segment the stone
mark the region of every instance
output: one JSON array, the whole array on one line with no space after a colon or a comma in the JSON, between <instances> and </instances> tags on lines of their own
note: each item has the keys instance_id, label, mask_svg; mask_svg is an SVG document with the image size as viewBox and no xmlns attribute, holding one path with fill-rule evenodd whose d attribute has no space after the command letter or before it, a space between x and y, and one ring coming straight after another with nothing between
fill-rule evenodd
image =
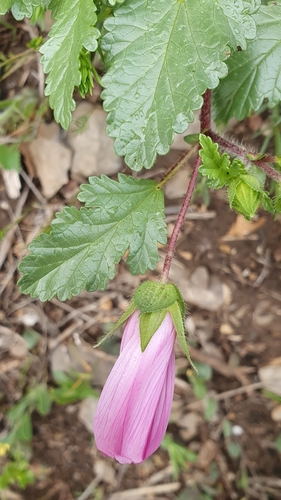
<instances>
[{"instance_id":1,"label":"stone","mask_svg":"<svg viewBox=\"0 0 281 500\"><path fill-rule=\"evenodd\" d=\"M122 158L117 156L114 151L114 140L106 135L106 114L100 105L94 105L87 102L80 102L73 114L73 120L69 128L67 135L67 140L74 152L71 173L71 177L81 183L90 176L100 176L101 174L112 175L120 171L122 164Z\"/></svg>"},{"instance_id":2,"label":"stone","mask_svg":"<svg viewBox=\"0 0 281 500\"><path fill-rule=\"evenodd\" d=\"M186 414L178 421L179 428L180 426L184 431L184 439L188 440L193 438L197 433L198 426L203 422L203 420L202 416L195 412L190 412Z\"/></svg>"},{"instance_id":3,"label":"stone","mask_svg":"<svg viewBox=\"0 0 281 500\"><path fill-rule=\"evenodd\" d=\"M264 385L264 388L269 391L272 392L276 393L277 395L281 396L281 363L279 364L275 364L267 365L262 367L258 370L258 374L261 381Z\"/></svg>"},{"instance_id":4,"label":"stone","mask_svg":"<svg viewBox=\"0 0 281 500\"><path fill-rule=\"evenodd\" d=\"M274 408L273 409L271 413L271 418L276 422L280 422L281 420L281 405L279 405Z\"/></svg>"},{"instance_id":5,"label":"stone","mask_svg":"<svg viewBox=\"0 0 281 500\"><path fill-rule=\"evenodd\" d=\"M69 178L68 174L71 164L71 150L57 141L41 137L38 137L29 144L29 151L37 175L41 184L43 195L48 199L55 195L64 184L68 183Z\"/></svg>"},{"instance_id":6,"label":"stone","mask_svg":"<svg viewBox=\"0 0 281 500\"><path fill-rule=\"evenodd\" d=\"M79 405L78 418L81 423L85 426L89 433L93 434L93 420L95 412L97 407L98 401L99 400L91 397L88 397L83 400Z\"/></svg>"}]
</instances>

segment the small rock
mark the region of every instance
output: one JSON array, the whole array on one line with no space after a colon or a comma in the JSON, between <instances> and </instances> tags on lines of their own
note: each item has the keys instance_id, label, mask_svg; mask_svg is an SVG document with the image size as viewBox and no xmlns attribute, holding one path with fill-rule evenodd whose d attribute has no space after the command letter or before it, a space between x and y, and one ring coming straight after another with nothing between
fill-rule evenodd
<instances>
[{"instance_id":1,"label":"small rock","mask_svg":"<svg viewBox=\"0 0 281 500\"><path fill-rule=\"evenodd\" d=\"M223 305L228 304L231 300L231 290L227 285L223 283L215 276L209 274L207 268L200 266L196 269L190 277L185 267L181 263L174 260L171 267L170 274L170 278L178 287L183 297L187 304L191 304L210 311L218 311Z\"/></svg>"},{"instance_id":2,"label":"small rock","mask_svg":"<svg viewBox=\"0 0 281 500\"><path fill-rule=\"evenodd\" d=\"M103 460L96 460L94 464L94 470L95 474L99 477L101 481L103 481L113 486L116 484L116 481L114 468Z\"/></svg>"},{"instance_id":3,"label":"small rock","mask_svg":"<svg viewBox=\"0 0 281 500\"><path fill-rule=\"evenodd\" d=\"M115 154L114 149L114 143L113 139L109 138L106 133L106 114L100 105L93 105L87 102L80 102L73 114L73 120L68 131L67 136L68 143L74 151L73 161L71 170L72 174L72 178L78 181L83 181L89 176L102 174L111 175L119 171L122 165L122 159ZM80 121L83 126L79 131Z\"/></svg>"},{"instance_id":4,"label":"small rock","mask_svg":"<svg viewBox=\"0 0 281 500\"><path fill-rule=\"evenodd\" d=\"M271 305L269 301L267 300L262 300L257 303L253 315L253 322L255 326L263 328L269 326L274 320L275 316L271 311Z\"/></svg>"},{"instance_id":5,"label":"small rock","mask_svg":"<svg viewBox=\"0 0 281 500\"><path fill-rule=\"evenodd\" d=\"M60 136L61 130L57 122L53 121L49 123L46 123L42 122L39 127L37 137L59 142L60 140Z\"/></svg>"},{"instance_id":6,"label":"small rock","mask_svg":"<svg viewBox=\"0 0 281 500\"><path fill-rule=\"evenodd\" d=\"M55 141L43 138L37 138L29 144L29 151L39 179L42 187L43 194L46 198L50 198L56 194L62 186L68 182L68 173L71 163L71 151L66 146Z\"/></svg>"},{"instance_id":7,"label":"small rock","mask_svg":"<svg viewBox=\"0 0 281 500\"><path fill-rule=\"evenodd\" d=\"M20 195L21 183L20 179L19 174L16 170L7 170L1 169L2 176L4 181L5 187L7 194L10 199L15 199L19 198Z\"/></svg>"},{"instance_id":8,"label":"small rock","mask_svg":"<svg viewBox=\"0 0 281 500\"><path fill-rule=\"evenodd\" d=\"M8 328L2 327L0 335L0 349L8 351L10 356L14 358L20 359L24 359L28 354L28 347L26 342L22 336L17 333L12 331Z\"/></svg>"},{"instance_id":9,"label":"small rock","mask_svg":"<svg viewBox=\"0 0 281 500\"><path fill-rule=\"evenodd\" d=\"M264 388L268 390L269 391L273 392L280 396L281 396L281 364L270 364L272 365L267 365L260 368L258 372L260 380L264 383Z\"/></svg>"},{"instance_id":10,"label":"small rock","mask_svg":"<svg viewBox=\"0 0 281 500\"><path fill-rule=\"evenodd\" d=\"M271 418L276 422L280 422L281 420L281 405L276 406L272 411L271 414Z\"/></svg>"},{"instance_id":11,"label":"small rock","mask_svg":"<svg viewBox=\"0 0 281 500\"><path fill-rule=\"evenodd\" d=\"M244 432L244 429L239 425L234 425L232 428L231 432L232 434L233 435L237 437L242 436Z\"/></svg>"},{"instance_id":12,"label":"small rock","mask_svg":"<svg viewBox=\"0 0 281 500\"><path fill-rule=\"evenodd\" d=\"M220 329L220 333L223 335L230 335L234 334L234 329L231 327L232 326L226 323L222 323L224 324L221 324Z\"/></svg>"},{"instance_id":13,"label":"small rock","mask_svg":"<svg viewBox=\"0 0 281 500\"><path fill-rule=\"evenodd\" d=\"M79 406L78 417L79 421L83 424L90 433L93 434L93 420L95 412L97 408L98 400L90 397L85 399L79 404Z\"/></svg>"},{"instance_id":14,"label":"small rock","mask_svg":"<svg viewBox=\"0 0 281 500\"><path fill-rule=\"evenodd\" d=\"M184 431L184 439L188 440L192 438L197 434L197 430L198 426L203 422L202 416L195 412L189 412L181 418L178 422L179 427L181 427Z\"/></svg>"},{"instance_id":15,"label":"small rock","mask_svg":"<svg viewBox=\"0 0 281 500\"><path fill-rule=\"evenodd\" d=\"M193 273L191 277L191 284L195 287L202 289L207 289L209 280L209 274L207 268L203 266L198 266L196 270Z\"/></svg>"}]
</instances>

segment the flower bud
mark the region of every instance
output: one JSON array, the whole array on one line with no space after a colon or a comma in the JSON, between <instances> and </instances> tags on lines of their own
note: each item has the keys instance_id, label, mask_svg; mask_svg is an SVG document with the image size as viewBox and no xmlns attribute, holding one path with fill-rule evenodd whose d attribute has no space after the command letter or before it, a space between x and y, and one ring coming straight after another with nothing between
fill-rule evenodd
<instances>
[{"instance_id":1,"label":"flower bud","mask_svg":"<svg viewBox=\"0 0 281 500\"><path fill-rule=\"evenodd\" d=\"M167 427L173 398L175 371L175 365L174 344L176 335L175 328L170 313L166 314L161 324L153 335L144 351L141 350L139 316L140 312L136 310L129 318L126 323L120 349L120 354L108 378L100 397L94 420L94 434L97 447L103 454L114 458L121 463L140 463L153 453L160 445Z\"/></svg>"}]
</instances>

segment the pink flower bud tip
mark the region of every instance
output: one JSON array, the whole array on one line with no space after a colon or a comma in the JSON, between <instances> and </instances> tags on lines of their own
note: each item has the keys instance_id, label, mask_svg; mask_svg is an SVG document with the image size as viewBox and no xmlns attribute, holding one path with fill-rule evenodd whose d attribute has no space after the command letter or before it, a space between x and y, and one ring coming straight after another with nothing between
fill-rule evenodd
<instances>
[{"instance_id":1,"label":"pink flower bud tip","mask_svg":"<svg viewBox=\"0 0 281 500\"><path fill-rule=\"evenodd\" d=\"M160 445L166 430L171 409L174 388L175 370L175 357L174 352L175 330L171 316L167 313L162 323L151 339L144 352L141 351L140 342L139 311L135 311L128 320L124 329L119 356L108 378L100 397L94 420L94 434L97 447L103 454L114 458L122 464L129 463L140 463L153 453Z\"/></svg>"}]
</instances>

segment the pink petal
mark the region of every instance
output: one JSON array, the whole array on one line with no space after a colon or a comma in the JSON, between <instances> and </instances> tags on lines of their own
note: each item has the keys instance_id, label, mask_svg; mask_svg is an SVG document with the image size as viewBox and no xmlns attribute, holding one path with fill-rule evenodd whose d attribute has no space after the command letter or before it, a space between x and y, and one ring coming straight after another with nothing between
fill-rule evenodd
<instances>
[{"instance_id":1,"label":"pink petal","mask_svg":"<svg viewBox=\"0 0 281 500\"><path fill-rule=\"evenodd\" d=\"M175 333L171 317L168 313L163 322L149 343L144 353L141 352L140 343L138 312L137 310L127 322L124 332L124 337L120 354L106 383L100 398L94 422L94 431L97 447L105 454L116 458L120 463L141 462L157 449L163 438L168 422L173 396L175 369L174 349Z\"/></svg>"}]
</instances>

